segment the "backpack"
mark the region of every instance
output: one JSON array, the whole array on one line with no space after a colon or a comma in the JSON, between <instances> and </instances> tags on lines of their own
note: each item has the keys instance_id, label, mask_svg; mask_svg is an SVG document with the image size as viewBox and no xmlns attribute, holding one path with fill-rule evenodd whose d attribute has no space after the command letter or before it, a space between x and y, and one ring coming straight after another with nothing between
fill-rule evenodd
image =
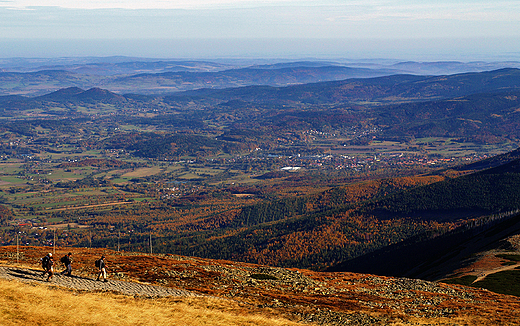
<instances>
[{"instance_id":1,"label":"backpack","mask_svg":"<svg viewBox=\"0 0 520 326\"><path fill-rule=\"evenodd\" d=\"M48 256L44 256L41 260L42 260L42 267L44 267L44 268L48 266L49 260L50 260Z\"/></svg>"},{"instance_id":2,"label":"backpack","mask_svg":"<svg viewBox=\"0 0 520 326\"><path fill-rule=\"evenodd\" d=\"M59 260L64 264L68 264L68 256L64 256Z\"/></svg>"},{"instance_id":3,"label":"backpack","mask_svg":"<svg viewBox=\"0 0 520 326\"><path fill-rule=\"evenodd\" d=\"M95 261L95 267L98 267L99 268L101 263L101 259L99 259Z\"/></svg>"}]
</instances>

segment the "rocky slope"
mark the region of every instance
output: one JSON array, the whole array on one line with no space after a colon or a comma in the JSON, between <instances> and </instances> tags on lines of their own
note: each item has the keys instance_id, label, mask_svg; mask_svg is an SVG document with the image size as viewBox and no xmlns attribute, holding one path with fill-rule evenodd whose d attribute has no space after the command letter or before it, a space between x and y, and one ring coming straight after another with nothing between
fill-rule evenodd
<instances>
[{"instance_id":1,"label":"rocky slope","mask_svg":"<svg viewBox=\"0 0 520 326\"><path fill-rule=\"evenodd\" d=\"M40 276L39 259L54 248L32 247L20 247L18 255L16 247L0 247L0 277L32 282L49 284L82 290L101 291L114 291L124 294L151 297L170 295L210 295L234 300L251 312L280 315L295 320L317 325L506 325L520 324L520 297L496 294L486 290L406 278L395 278L353 273L322 273L305 270L275 268L259 265L168 255L152 255L116 252L100 249L59 248L54 253L57 261L70 250L73 254L73 277L57 275L48 283ZM107 257L110 282L95 282L94 260L103 254ZM57 262L57 271L63 267Z\"/></svg>"}]
</instances>

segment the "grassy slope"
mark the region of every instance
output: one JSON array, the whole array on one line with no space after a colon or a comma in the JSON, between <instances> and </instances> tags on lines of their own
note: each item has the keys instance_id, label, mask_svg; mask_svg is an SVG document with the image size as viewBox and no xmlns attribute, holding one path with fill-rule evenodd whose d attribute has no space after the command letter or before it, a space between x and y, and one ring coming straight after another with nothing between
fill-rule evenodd
<instances>
[{"instance_id":1,"label":"grassy slope","mask_svg":"<svg viewBox=\"0 0 520 326\"><path fill-rule=\"evenodd\" d=\"M213 298L186 298L144 299L108 293L89 293L72 291L38 285L26 284L15 281L0 280L0 319L2 325L150 325L172 325L173 321L177 325L301 325L291 321L246 313L241 309L237 303L229 300Z\"/></svg>"},{"instance_id":2,"label":"grassy slope","mask_svg":"<svg viewBox=\"0 0 520 326\"><path fill-rule=\"evenodd\" d=\"M520 321L520 298L477 289L408 279L399 279L352 273L318 273L306 270L286 269L227 261L221 261L169 255L141 255L129 253L118 253L101 249L57 248L55 256L59 257L70 250L73 251L73 274L92 278L92 260L104 252L109 262L109 278L116 280L122 274L127 281L136 281L184 289L209 295L211 299L176 298L158 299L145 299L107 293L90 293L59 289L51 286L0 280L0 325L232 325L301 325L288 320L304 320L313 325L343 325L347 319L354 325L430 325L434 324L481 325L515 325ZM20 264L32 268L38 267L38 259L50 248L32 247L21 247ZM16 265L16 247L0 247L0 262L11 266Z\"/></svg>"}]
</instances>

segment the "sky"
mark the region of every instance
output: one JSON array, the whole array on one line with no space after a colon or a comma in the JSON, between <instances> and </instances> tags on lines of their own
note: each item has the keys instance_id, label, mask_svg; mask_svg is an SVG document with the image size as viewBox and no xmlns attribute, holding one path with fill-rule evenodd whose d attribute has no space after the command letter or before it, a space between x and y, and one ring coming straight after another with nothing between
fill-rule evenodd
<instances>
[{"instance_id":1,"label":"sky","mask_svg":"<svg viewBox=\"0 0 520 326\"><path fill-rule=\"evenodd\" d=\"M0 0L0 57L104 56L119 55L164 58L272 57L299 58L315 57L320 58L392 58L416 60L520 60L520 0L504 0L491 1L477 0L353 0L262 0L258 1L238 0L182 0L176 1L154 0Z\"/></svg>"}]
</instances>

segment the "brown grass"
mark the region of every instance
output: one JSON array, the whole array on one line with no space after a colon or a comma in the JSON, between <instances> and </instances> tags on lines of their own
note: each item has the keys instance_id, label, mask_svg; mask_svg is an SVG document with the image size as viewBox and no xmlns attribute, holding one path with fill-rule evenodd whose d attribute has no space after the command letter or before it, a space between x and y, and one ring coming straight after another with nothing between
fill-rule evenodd
<instances>
[{"instance_id":1,"label":"brown grass","mask_svg":"<svg viewBox=\"0 0 520 326\"><path fill-rule=\"evenodd\" d=\"M288 320L270 318L266 316L248 314L235 303L227 300L214 298L181 298L149 299L137 298L109 293L92 293L72 291L40 285L22 283L17 281L0 280L0 324L5 326L18 325L223 325L271 325L275 326L288 325L302 325Z\"/></svg>"},{"instance_id":2,"label":"brown grass","mask_svg":"<svg viewBox=\"0 0 520 326\"><path fill-rule=\"evenodd\" d=\"M267 280L251 278L252 273L276 274L279 270L253 264L170 255L153 255L134 253L115 252L104 248L91 249L83 248L56 248L55 257L59 258L69 251L73 252L73 275L89 278L95 278L94 260L103 254L107 257L110 279L139 282L188 290L195 293L210 295L213 299L191 298L145 299L105 293L91 293L49 288L53 284L31 285L0 280L0 325L137 325L304 325L290 322L290 320L307 320L309 325L337 325L358 315L374 317L377 321L373 325L405 326L410 325L507 326L520 325L520 298L465 286L439 284L437 289L453 289L455 292L443 292L415 290L414 286L395 289L391 286L393 278L351 273L326 273L295 269L288 269L294 274L283 274L289 279ZM39 259L49 252L53 252L53 248L25 246L20 248L20 260L16 264L16 246L0 246L0 265L32 269L41 269ZM446 308L452 312L445 314L438 313ZM3 283L16 284L9 288ZM307 285L305 279L314 281ZM58 271L63 267L58 262ZM485 265L491 269L496 265Z\"/></svg>"},{"instance_id":3,"label":"brown grass","mask_svg":"<svg viewBox=\"0 0 520 326\"><path fill-rule=\"evenodd\" d=\"M121 177L144 177L154 175L162 171L163 170L159 167L154 167L150 168L143 168L135 169L137 170L130 172L126 173Z\"/></svg>"}]
</instances>

